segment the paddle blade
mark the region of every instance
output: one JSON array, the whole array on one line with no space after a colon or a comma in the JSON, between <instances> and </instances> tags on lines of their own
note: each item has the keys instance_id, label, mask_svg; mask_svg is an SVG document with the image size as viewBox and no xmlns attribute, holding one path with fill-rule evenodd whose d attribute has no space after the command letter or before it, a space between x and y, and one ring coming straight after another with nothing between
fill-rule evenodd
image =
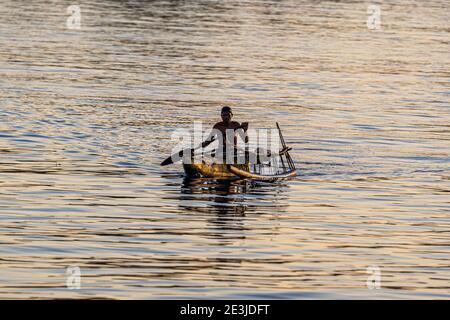
<instances>
[{"instance_id":1,"label":"paddle blade","mask_svg":"<svg viewBox=\"0 0 450 320\"><path fill-rule=\"evenodd\" d=\"M162 161L160 165L163 166L164 166L168 165L173 164L172 156L171 156L167 158L163 161Z\"/></svg>"},{"instance_id":2,"label":"paddle blade","mask_svg":"<svg viewBox=\"0 0 450 320\"><path fill-rule=\"evenodd\" d=\"M192 154L192 153L194 149L184 149L186 150L182 150L177 153L174 154L164 160L161 164L161 166L164 166L172 164L181 160L185 154Z\"/></svg>"}]
</instances>

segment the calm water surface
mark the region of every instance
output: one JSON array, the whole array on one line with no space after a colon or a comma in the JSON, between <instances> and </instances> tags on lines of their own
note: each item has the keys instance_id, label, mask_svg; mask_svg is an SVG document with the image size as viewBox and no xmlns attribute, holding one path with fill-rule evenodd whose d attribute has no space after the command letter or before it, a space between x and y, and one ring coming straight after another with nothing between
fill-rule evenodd
<instances>
[{"instance_id":1,"label":"calm water surface","mask_svg":"<svg viewBox=\"0 0 450 320\"><path fill-rule=\"evenodd\" d=\"M0 1L0 298L9 298L333 298L450 298L450 45L449 10L447 0L382 2L382 30L367 29L367 1L81 1L81 30L66 29L68 1ZM294 181L272 184L231 183L223 185L209 180L184 181L181 166L160 167L158 163L172 152L171 133L177 128L191 128L194 120L203 120L207 127L217 121L220 106L232 104L238 121L250 121L252 128L273 128L276 120L281 124L300 173ZM81 267L82 289L66 289L66 267L73 265ZM367 290L367 266L379 266L382 274L380 290Z\"/></svg>"}]
</instances>

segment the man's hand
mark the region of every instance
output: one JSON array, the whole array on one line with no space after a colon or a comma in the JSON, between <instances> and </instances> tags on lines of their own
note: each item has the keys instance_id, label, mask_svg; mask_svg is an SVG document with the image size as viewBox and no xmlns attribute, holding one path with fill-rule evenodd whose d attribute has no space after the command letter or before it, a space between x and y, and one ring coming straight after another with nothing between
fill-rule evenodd
<instances>
[{"instance_id":1,"label":"man's hand","mask_svg":"<svg viewBox=\"0 0 450 320\"><path fill-rule=\"evenodd\" d=\"M245 131L249 130L248 129L248 124L249 126L248 122L243 122L240 127Z\"/></svg>"}]
</instances>

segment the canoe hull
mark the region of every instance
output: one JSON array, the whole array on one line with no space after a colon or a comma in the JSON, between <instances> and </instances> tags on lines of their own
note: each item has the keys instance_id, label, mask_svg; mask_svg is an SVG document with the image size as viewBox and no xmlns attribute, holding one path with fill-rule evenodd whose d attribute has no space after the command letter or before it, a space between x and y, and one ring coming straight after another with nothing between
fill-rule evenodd
<instances>
[{"instance_id":1,"label":"canoe hull","mask_svg":"<svg viewBox=\"0 0 450 320\"><path fill-rule=\"evenodd\" d=\"M262 181L273 181L287 179L297 176L296 170L276 175L262 175L253 173L249 171L249 165L238 165L216 164L203 164L195 163L193 164L183 164L185 172L188 177L201 177L221 179L246 179Z\"/></svg>"},{"instance_id":2,"label":"canoe hull","mask_svg":"<svg viewBox=\"0 0 450 320\"><path fill-rule=\"evenodd\" d=\"M233 178L240 178L229 170L229 166L225 164L213 164L195 163L192 164L183 164L184 170L188 177L196 177L219 178L226 178L224 179ZM243 171L248 170L248 165L236 165Z\"/></svg>"}]
</instances>

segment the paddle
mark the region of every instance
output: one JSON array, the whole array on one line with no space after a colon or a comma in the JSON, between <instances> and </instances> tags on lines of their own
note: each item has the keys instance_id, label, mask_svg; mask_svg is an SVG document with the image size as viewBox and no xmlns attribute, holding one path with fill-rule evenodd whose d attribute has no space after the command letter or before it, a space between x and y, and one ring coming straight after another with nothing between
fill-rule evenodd
<instances>
[{"instance_id":1,"label":"paddle","mask_svg":"<svg viewBox=\"0 0 450 320\"><path fill-rule=\"evenodd\" d=\"M173 154L167 158L163 161L162 161L160 165L162 166L166 166L175 163L173 162L177 162L182 159L185 154L189 154L192 155L194 151L201 148L203 146L198 146L200 147L189 149L191 148L189 148L182 150L177 153ZM210 153L214 158L216 155L217 150L212 150L207 153Z\"/></svg>"},{"instance_id":2,"label":"paddle","mask_svg":"<svg viewBox=\"0 0 450 320\"><path fill-rule=\"evenodd\" d=\"M201 148L203 146L199 146L199 147L191 149L189 148L182 150L177 153L173 154L161 162L161 166L166 166L174 163L182 159L185 154L189 154L192 155L194 151ZM248 150L243 150L247 155L247 157L259 158L259 154L252 152ZM212 150L208 153L211 153L213 157L217 155L217 153L216 155L217 150ZM267 150L267 156L271 157L270 156L270 152L271 151Z\"/></svg>"}]
</instances>

